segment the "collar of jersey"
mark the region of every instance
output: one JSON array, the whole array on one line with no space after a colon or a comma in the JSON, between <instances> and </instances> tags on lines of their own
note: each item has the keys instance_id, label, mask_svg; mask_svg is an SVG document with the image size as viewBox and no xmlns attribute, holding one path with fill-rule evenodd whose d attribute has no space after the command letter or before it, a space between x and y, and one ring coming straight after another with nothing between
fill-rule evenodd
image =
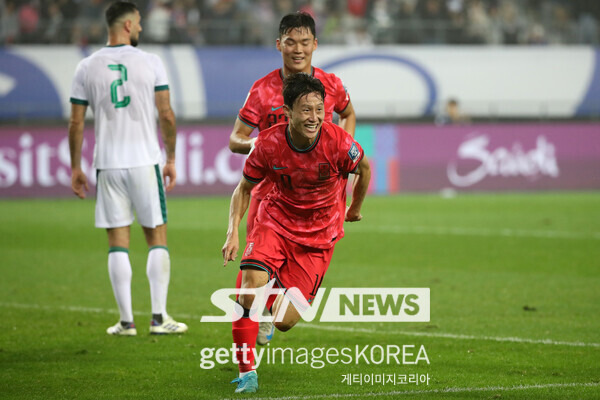
<instances>
[{"instance_id":1,"label":"collar of jersey","mask_svg":"<svg viewBox=\"0 0 600 400\"><path fill-rule=\"evenodd\" d=\"M295 151L301 153L306 153L311 151L317 144L319 141L323 127L322 125L319 131L315 140L311 145L304 149L300 149L298 148L292 143L290 130L289 127L289 123L286 128L286 140L290 148Z\"/></svg>"},{"instance_id":2,"label":"collar of jersey","mask_svg":"<svg viewBox=\"0 0 600 400\"><path fill-rule=\"evenodd\" d=\"M113 48L126 46L128 44L119 44L115 45L108 45L105 47Z\"/></svg>"},{"instance_id":3,"label":"collar of jersey","mask_svg":"<svg viewBox=\"0 0 600 400\"><path fill-rule=\"evenodd\" d=\"M283 68L282 68L279 70L280 74L279 74L281 79L284 80L285 78L283 72ZM315 67L311 66L311 76L315 77L314 76L314 68Z\"/></svg>"}]
</instances>

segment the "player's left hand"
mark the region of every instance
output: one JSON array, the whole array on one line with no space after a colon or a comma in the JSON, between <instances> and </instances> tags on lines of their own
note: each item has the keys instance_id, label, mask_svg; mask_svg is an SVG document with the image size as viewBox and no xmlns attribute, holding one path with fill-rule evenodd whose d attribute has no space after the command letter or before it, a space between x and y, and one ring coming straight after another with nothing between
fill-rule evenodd
<instances>
[{"instance_id":1,"label":"player's left hand","mask_svg":"<svg viewBox=\"0 0 600 400\"><path fill-rule=\"evenodd\" d=\"M359 211L355 211L349 207L346 207L346 212L345 221L348 222L354 222L362 220L362 216Z\"/></svg>"},{"instance_id":2,"label":"player's left hand","mask_svg":"<svg viewBox=\"0 0 600 400\"><path fill-rule=\"evenodd\" d=\"M176 181L176 172L175 163L176 162L172 161L171 162L167 162L163 168L163 179L164 183L166 186L166 190L167 192L173 189L175 185Z\"/></svg>"}]
</instances>

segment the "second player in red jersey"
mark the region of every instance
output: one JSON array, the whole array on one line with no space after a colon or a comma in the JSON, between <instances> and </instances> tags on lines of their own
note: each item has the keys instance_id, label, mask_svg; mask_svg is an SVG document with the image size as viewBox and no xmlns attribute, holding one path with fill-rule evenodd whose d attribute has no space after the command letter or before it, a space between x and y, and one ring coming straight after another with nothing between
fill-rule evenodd
<instances>
[{"instance_id":1,"label":"second player in red jersey","mask_svg":"<svg viewBox=\"0 0 600 400\"><path fill-rule=\"evenodd\" d=\"M325 108L325 121L332 121L334 112L339 114L339 125L353 137L356 120L354 110L349 95L340 78L333 74L327 73L320 69L312 66L312 53L317 49L318 43L316 36L314 19L308 14L300 12L286 15L282 18L279 28L279 35L275 45L282 55L283 67L273 71L255 82L249 92L246 100L238 115L230 139L229 146L232 151L237 153L248 154L255 139L250 137L255 128L260 132L276 124L287 121L283 108L283 99L282 95L283 79L291 74L301 72L309 74L320 80L324 86L326 91ZM260 201L271 191L272 184L269 180L265 180L254 189L247 219L247 232L252 231Z\"/></svg>"},{"instance_id":2,"label":"second player in red jersey","mask_svg":"<svg viewBox=\"0 0 600 400\"><path fill-rule=\"evenodd\" d=\"M282 93L284 74L283 67L273 71L254 83L238 116L241 121L253 129L258 128L260 132L278 123L287 122L287 118L283 110L283 97ZM310 67L310 74L322 82L326 90L325 111L325 121L331 122L333 118L333 113L342 114L350 102L350 97L340 78L315 67Z\"/></svg>"}]
</instances>

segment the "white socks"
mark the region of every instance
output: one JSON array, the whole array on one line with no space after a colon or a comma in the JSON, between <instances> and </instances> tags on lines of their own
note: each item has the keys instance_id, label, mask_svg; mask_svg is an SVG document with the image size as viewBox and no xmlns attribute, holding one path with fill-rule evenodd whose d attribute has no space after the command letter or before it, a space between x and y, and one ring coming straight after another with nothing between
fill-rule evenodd
<instances>
[{"instance_id":1,"label":"white socks","mask_svg":"<svg viewBox=\"0 0 600 400\"><path fill-rule=\"evenodd\" d=\"M120 321L133 322L132 302L131 297L131 287L132 271L128 253L128 249L119 247L111 247L109 251L108 262L108 270L113 290L120 314ZM150 286L152 310L152 314L159 314L166 318L166 308L168 288L170 277L170 258L167 248L163 246L155 246L149 249L147 264L147 275Z\"/></svg>"},{"instance_id":2,"label":"white socks","mask_svg":"<svg viewBox=\"0 0 600 400\"><path fill-rule=\"evenodd\" d=\"M118 247L111 247L109 251L108 260L108 269L111 282L116 301L120 312L120 321L133 322L132 304L131 297L131 284L132 272L127 249Z\"/></svg>"},{"instance_id":3,"label":"white socks","mask_svg":"<svg viewBox=\"0 0 600 400\"><path fill-rule=\"evenodd\" d=\"M152 310L152 314L160 314L164 317L167 317L166 309L167 297L170 274L170 259L168 249L163 246L155 246L150 248L147 261L147 275L150 286Z\"/></svg>"}]
</instances>

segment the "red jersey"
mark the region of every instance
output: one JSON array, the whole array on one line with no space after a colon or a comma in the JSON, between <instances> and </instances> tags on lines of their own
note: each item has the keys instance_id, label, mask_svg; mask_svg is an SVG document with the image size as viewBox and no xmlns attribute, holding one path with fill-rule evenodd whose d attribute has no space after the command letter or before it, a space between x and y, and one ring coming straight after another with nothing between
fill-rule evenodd
<instances>
[{"instance_id":1,"label":"red jersey","mask_svg":"<svg viewBox=\"0 0 600 400\"><path fill-rule=\"evenodd\" d=\"M277 123L288 122L283 110L283 69L276 69L254 83L238 116L241 121L253 128L257 128L261 132ZM327 73L318 68L312 67L312 76L320 80L324 86L326 93L324 101L325 111L325 121L332 122L333 112L342 113L348 105L350 100L349 96L340 78L333 74ZM256 186L251 195L257 199L263 199L270 191L272 187L267 181Z\"/></svg>"},{"instance_id":2,"label":"red jersey","mask_svg":"<svg viewBox=\"0 0 600 400\"><path fill-rule=\"evenodd\" d=\"M297 149L291 142L288 124L278 124L260 134L251 153L246 161L243 172L244 178L254 183L267 179L274 183L274 188L261 203L258 213L257 223L264 225L290 240L305 246L324 249L332 247L343 235L344 210L340 206L340 198L345 192L346 175L354 171L364 155L362 148L348 133L333 123L324 122L318 135L312 145L306 149Z\"/></svg>"}]
</instances>

